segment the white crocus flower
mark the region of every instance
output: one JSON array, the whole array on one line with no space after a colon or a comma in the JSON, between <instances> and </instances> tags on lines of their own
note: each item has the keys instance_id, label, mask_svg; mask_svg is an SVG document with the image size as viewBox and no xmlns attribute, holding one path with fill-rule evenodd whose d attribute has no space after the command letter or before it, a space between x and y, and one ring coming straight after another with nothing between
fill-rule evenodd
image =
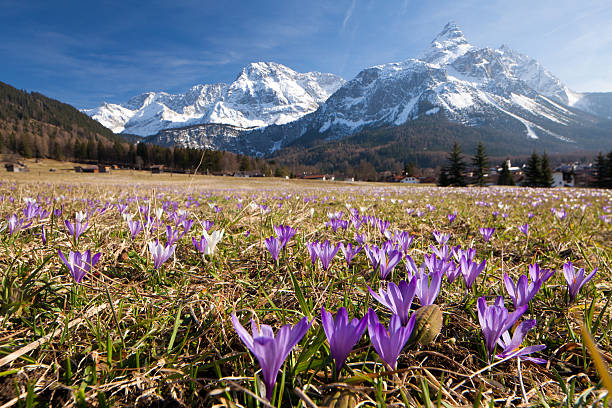
<instances>
[{"instance_id":1,"label":"white crocus flower","mask_svg":"<svg viewBox=\"0 0 612 408\"><path fill-rule=\"evenodd\" d=\"M224 233L224 229L220 230L213 231L210 235L205 229L202 234L206 240L207 244L205 250L203 254L213 256L216 249L217 244L220 242L223 237Z\"/></svg>"}]
</instances>

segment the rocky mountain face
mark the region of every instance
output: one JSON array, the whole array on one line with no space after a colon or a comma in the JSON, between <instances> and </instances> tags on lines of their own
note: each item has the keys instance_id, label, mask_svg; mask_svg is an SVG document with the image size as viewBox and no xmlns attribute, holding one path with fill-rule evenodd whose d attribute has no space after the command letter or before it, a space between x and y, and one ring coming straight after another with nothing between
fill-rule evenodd
<instances>
[{"instance_id":1,"label":"rocky mountain face","mask_svg":"<svg viewBox=\"0 0 612 408\"><path fill-rule=\"evenodd\" d=\"M478 48L470 44L456 25L449 22L419 58L367 68L342 86L315 112L284 126L272 126L247 133L245 138L251 154L267 154L302 137L330 140L342 139L366 129L400 125L427 115L442 113L448 119L469 126L485 126L523 135L525 139L538 140L560 145L572 144L583 149L592 128L598 134L607 131L611 138L609 94L581 94L570 90L558 79L533 59L503 46L498 49Z\"/></svg>"},{"instance_id":2,"label":"rocky mountain face","mask_svg":"<svg viewBox=\"0 0 612 408\"><path fill-rule=\"evenodd\" d=\"M88 115L116 133L127 133L142 136L153 135L163 130L202 124L221 124L244 129L257 128L274 124L279 125L294 121L307 114L312 112L345 82L342 78L332 74L316 72L299 73L283 65L270 62L258 62L247 65L231 84L196 85L183 94L170 94L163 92L149 92L133 97L123 105L104 103L99 108L83 110Z\"/></svg>"}]
</instances>

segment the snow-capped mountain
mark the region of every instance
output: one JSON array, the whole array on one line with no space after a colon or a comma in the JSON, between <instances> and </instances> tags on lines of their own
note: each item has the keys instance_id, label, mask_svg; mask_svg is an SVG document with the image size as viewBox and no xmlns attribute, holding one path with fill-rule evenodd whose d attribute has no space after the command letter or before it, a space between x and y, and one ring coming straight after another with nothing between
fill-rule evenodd
<instances>
[{"instance_id":1,"label":"snow-capped mountain","mask_svg":"<svg viewBox=\"0 0 612 408\"><path fill-rule=\"evenodd\" d=\"M595 127L602 118L608 119L611 113L599 100L609 100L609 94L582 94L572 91L534 59L503 46L498 49L480 48L470 44L455 23L448 23L419 58L367 68L341 87L315 112L284 126L273 126L249 132L243 137L250 146L249 154L266 154L301 137L331 140L344 138L364 129L399 125L426 115L441 113L451 120L470 126L487 126L509 130L530 139L550 139L563 144L578 142L575 130ZM591 95L601 95L598 99Z\"/></svg>"},{"instance_id":2,"label":"snow-capped mountain","mask_svg":"<svg viewBox=\"0 0 612 408\"><path fill-rule=\"evenodd\" d=\"M316 72L300 73L280 64L269 62L258 62L247 65L231 84L196 85L183 94L170 94L163 92L149 92L134 97L124 104L103 103L99 108L82 110L88 115L116 133L126 133L144 136L153 135L164 129L177 128L200 124L222 124L243 129L256 128L273 124L280 125L294 121L307 114L313 112L334 92L346 81L334 74Z\"/></svg>"}]
</instances>

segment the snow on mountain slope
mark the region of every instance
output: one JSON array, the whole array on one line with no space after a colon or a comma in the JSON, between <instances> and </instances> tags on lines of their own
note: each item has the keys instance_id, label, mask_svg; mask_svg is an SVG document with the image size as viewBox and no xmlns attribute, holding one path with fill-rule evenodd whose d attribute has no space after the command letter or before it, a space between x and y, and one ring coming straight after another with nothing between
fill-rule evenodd
<instances>
[{"instance_id":1,"label":"snow on mountain slope","mask_svg":"<svg viewBox=\"0 0 612 408\"><path fill-rule=\"evenodd\" d=\"M134 97L124 104L104 104L98 108L82 110L87 114L115 132L129 133L144 136L155 134L161 130L208 123L225 124L244 129L291 122L313 111L344 83L344 79L332 74L315 72L299 73L283 65L270 62L249 63L231 84L196 85L183 94L170 94L163 92L149 92Z\"/></svg>"},{"instance_id":2,"label":"snow on mountain slope","mask_svg":"<svg viewBox=\"0 0 612 408\"><path fill-rule=\"evenodd\" d=\"M424 115L440 111L449 119L471 126L491 126L510 130L531 140L543 138L561 143L574 143L574 129L591 125L597 120L593 116L570 107L588 106L584 96L571 91L558 79L533 59L503 46L499 49L478 48L470 44L456 24L451 22L445 26L419 58L367 68L337 90L317 111L279 129L273 127L249 132L251 136L245 134L245 140L251 138L258 143L250 151L265 154L278 146L280 136L283 146L304 135L331 140L347 137L363 129L399 125Z\"/></svg>"}]
</instances>

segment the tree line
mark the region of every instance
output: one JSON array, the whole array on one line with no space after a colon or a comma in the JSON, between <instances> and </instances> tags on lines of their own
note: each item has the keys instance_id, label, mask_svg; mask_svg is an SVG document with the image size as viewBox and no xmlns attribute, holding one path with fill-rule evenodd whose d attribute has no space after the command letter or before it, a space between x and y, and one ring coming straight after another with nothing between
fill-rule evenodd
<instances>
[{"instance_id":1,"label":"tree line","mask_svg":"<svg viewBox=\"0 0 612 408\"><path fill-rule=\"evenodd\" d=\"M459 144L455 142L451 151L448 153L446 165L441 168L438 179L438 186L467 186L469 180L470 184L481 186L487 185L486 177L489 171L489 161L483 143L479 142L475 153L471 160L471 173L468 178L467 165L464 161L462 153ZM540 156L534 151L527 161L523 170L523 174L522 185L533 187L551 187L553 183L552 172L547 154L545 152ZM515 185L515 181L508 164L510 160L506 160L501 163L498 179L495 184L502 185Z\"/></svg>"},{"instance_id":2,"label":"tree line","mask_svg":"<svg viewBox=\"0 0 612 408\"><path fill-rule=\"evenodd\" d=\"M595 161L596 179L596 186L600 188L612 188L612 150L605 155L600 151Z\"/></svg>"}]
</instances>

